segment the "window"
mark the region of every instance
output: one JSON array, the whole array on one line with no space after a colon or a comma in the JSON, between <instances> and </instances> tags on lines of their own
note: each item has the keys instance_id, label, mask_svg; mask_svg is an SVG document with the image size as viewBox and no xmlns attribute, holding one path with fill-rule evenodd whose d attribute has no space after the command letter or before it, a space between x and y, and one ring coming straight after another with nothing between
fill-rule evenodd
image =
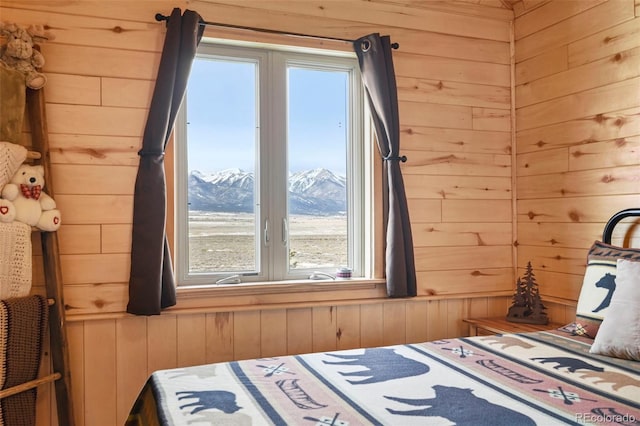
<instances>
[{"instance_id":1,"label":"window","mask_svg":"<svg viewBox=\"0 0 640 426\"><path fill-rule=\"evenodd\" d=\"M316 272L334 275L338 267L352 268L354 277L365 276L364 226L367 222L365 200L365 147L363 143L363 100L356 56L341 54L315 53L213 44L202 41L193 64L186 96L176 125L177 225L178 248L176 269L180 285L273 281L306 279Z\"/></svg>"}]
</instances>

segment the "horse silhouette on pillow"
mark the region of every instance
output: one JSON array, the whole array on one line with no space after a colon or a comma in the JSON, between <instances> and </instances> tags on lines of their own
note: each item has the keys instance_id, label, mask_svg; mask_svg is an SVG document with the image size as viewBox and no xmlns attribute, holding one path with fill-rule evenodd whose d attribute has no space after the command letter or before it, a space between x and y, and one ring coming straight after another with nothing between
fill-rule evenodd
<instances>
[{"instance_id":1,"label":"horse silhouette on pillow","mask_svg":"<svg viewBox=\"0 0 640 426\"><path fill-rule=\"evenodd\" d=\"M615 280L616 276L609 273L607 273L594 285L599 288L604 288L608 290L607 294L600 304L592 312L596 313L606 308L610 305L611 299L616 287Z\"/></svg>"}]
</instances>

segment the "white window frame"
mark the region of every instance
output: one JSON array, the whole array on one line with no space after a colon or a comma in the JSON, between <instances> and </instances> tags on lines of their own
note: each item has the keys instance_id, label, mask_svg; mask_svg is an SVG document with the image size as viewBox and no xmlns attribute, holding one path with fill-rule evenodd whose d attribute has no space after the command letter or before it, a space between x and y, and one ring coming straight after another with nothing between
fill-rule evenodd
<instances>
[{"instance_id":1,"label":"white window frame","mask_svg":"<svg viewBox=\"0 0 640 426\"><path fill-rule=\"evenodd\" d=\"M365 111L362 84L356 57L351 53L259 44L251 43L249 47L202 40L197 56L248 58L257 62L260 70L257 83L259 88L257 102L259 109L257 116L258 134L257 158L254 177L258 183L255 204L260 206L257 216L256 233L259 246L259 273L238 274L239 277L219 284L258 283L307 280L311 270L287 271L289 263L289 251L281 236L285 235L285 220L288 211L286 190L270 191L270 188L283 187L288 189L286 124L287 117L286 68L290 65L315 69L333 69L349 72L349 135L347 143L347 198L348 210L347 221L349 264L353 269L353 278L371 278L373 251L371 247L372 197L370 193L372 172L368 161L371 157L371 141L365 141ZM176 213L176 278L179 286L206 285L215 284L233 273L210 273L190 274L188 270L188 203L187 124L186 99L178 114L175 127ZM269 243L264 242L265 223L268 223ZM335 269L319 270L323 272L335 273ZM322 56L321 66L318 60Z\"/></svg>"}]
</instances>

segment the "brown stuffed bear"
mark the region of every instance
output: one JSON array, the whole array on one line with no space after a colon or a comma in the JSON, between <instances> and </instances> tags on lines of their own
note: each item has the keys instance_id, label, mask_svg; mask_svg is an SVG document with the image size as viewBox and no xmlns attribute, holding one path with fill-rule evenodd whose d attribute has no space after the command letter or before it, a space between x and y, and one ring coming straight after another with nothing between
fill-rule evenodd
<instances>
[{"instance_id":1,"label":"brown stuffed bear","mask_svg":"<svg viewBox=\"0 0 640 426\"><path fill-rule=\"evenodd\" d=\"M33 89L41 89L46 83L47 79L45 75L38 71L45 63L43 55L33 47L35 43L45 41L52 38L48 32L45 32L42 26L31 25L27 30L13 23L6 23L0 22L0 34L4 36L7 40L6 45L0 49L0 63L4 64L7 68L18 70L24 75L26 86Z\"/></svg>"}]
</instances>

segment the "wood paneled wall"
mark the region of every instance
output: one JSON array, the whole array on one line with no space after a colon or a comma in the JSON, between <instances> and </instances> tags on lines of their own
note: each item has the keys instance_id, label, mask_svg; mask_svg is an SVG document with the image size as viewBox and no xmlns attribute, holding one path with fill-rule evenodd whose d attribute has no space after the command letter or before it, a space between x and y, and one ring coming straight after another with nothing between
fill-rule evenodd
<instances>
[{"instance_id":1,"label":"wood paneled wall","mask_svg":"<svg viewBox=\"0 0 640 426\"><path fill-rule=\"evenodd\" d=\"M630 160L638 141L638 80L632 68L637 27L632 0L567 2L539 0L425 2L410 0L285 1L273 0L38 1L0 0L0 19L20 24L46 24L57 38L42 45L48 78L46 93L56 199L62 211L64 224L59 233L69 327L75 411L79 426L121 425L139 389L153 370L215 361L436 339L466 334L463 317L505 314L518 266L531 259L546 296L559 303L548 303L553 321L570 322L576 282L584 267L585 250L610 213L636 202L638 159ZM413 227L420 297L414 300L385 300L380 286L360 290L254 296L205 298L181 297L177 308L158 317L140 318L123 314L127 299L133 188L141 140L163 41L164 26L153 19L156 12L169 13L173 7L196 9L206 20L351 39L372 32L389 33L401 46L394 54L399 91L403 152L410 160L403 165ZM56 425L51 389L43 387L38 400L38 425ZM517 16L513 27L513 12L502 5L512 3ZM243 34L243 38L261 40L267 36ZM608 146L620 147L615 156L608 155ZM36 270L35 284L42 283L42 270ZM229 37L233 32L218 30L218 36ZM592 165L596 157L608 165Z\"/></svg>"},{"instance_id":2,"label":"wood paneled wall","mask_svg":"<svg viewBox=\"0 0 640 426\"><path fill-rule=\"evenodd\" d=\"M601 239L604 225L610 216L621 209L640 206L640 7L631 0L584 0L543 2L515 19L516 151L518 271L520 275L528 260L532 262L544 295L576 301L580 290L587 251L595 239ZM620 226L614 236L621 240L628 227Z\"/></svg>"}]
</instances>

